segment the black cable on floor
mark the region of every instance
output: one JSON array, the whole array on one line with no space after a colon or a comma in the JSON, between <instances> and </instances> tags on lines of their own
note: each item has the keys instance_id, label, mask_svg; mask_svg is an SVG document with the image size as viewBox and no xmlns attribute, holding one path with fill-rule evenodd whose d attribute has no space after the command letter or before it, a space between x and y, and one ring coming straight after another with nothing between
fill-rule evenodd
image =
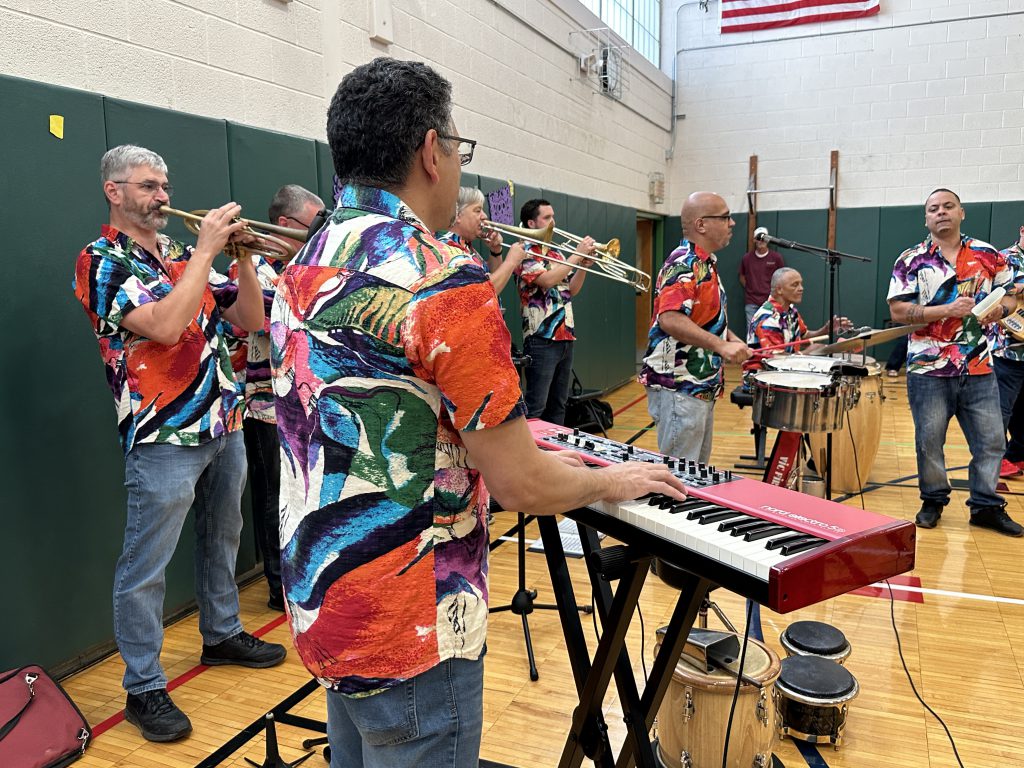
<instances>
[{"instance_id":1,"label":"black cable on floor","mask_svg":"<svg viewBox=\"0 0 1024 768\"><path fill-rule=\"evenodd\" d=\"M748 600L746 610L746 620L742 647L737 670L737 677L729 712L724 743L722 761L722 768L727 768L729 745L735 710L737 705L740 688L743 683L742 677L745 669L745 659L748 646L752 616L753 602Z\"/></svg>"},{"instance_id":2,"label":"black cable on floor","mask_svg":"<svg viewBox=\"0 0 1024 768\"><path fill-rule=\"evenodd\" d=\"M901 641L895 618L894 596L891 585L888 580L884 580L889 591L891 624L896 638L899 657L912 691L925 710L937 720L944 730L953 750L954 755L960 768L965 768L960 756L954 738L943 720L924 700L918 692L904 657Z\"/></svg>"}]
</instances>

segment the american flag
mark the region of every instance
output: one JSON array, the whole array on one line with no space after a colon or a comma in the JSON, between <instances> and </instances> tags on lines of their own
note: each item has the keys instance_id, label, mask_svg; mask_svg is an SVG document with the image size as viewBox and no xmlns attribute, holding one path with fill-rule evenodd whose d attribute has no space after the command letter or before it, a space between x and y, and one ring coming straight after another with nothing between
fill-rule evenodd
<instances>
[{"instance_id":1,"label":"american flag","mask_svg":"<svg viewBox=\"0 0 1024 768\"><path fill-rule=\"evenodd\" d=\"M721 33L740 32L824 21L870 16L879 13L879 0L721 0Z\"/></svg>"}]
</instances>

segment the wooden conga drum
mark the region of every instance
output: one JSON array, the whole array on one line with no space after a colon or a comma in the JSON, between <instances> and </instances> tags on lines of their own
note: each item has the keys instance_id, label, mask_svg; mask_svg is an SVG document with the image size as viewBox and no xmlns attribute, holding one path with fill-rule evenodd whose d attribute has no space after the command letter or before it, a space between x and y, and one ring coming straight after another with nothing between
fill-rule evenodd
<instances>
[{"instance_id":1,"label":"wooden conga drum","mask_svg":"<svg viewBox=\"0 0 1024 768\"><path fill-rule=\"evenodd\" d=\"M726 727L736 681L735 677L720 669L706 673L681 656L677 664L657 717L657 753L661 764L668 768L718 768L722 763ZM777 730L773 685L781 670L780 658L772 649L758 641L750 639L744 662L744 674L759 683L760 687L746 683L741 684L729 742L728 768L749 768L756 765L770 766ZM727 666L734 671L740 666L738 659ZM656 653L662 643L659 636Z\"/></svg>"},{"instance_id":2,"label":"wooden conga drum","mask_svg":"<svg viewBox=\"0 0 1024 768\"><path fill-rule=\"evenodd\" d=\"M848 410L842 427L833 433L832 470L831 489L844 493L859 493L866 483L873 467L879 446L882 421L882 370L880 365L869 357L865 363L869 373L867 377L850 377L846 380L851 386L850 391L858 393L852 397L852 407ZM814 462L820 474L824 472L826 465L826 433L811 434L809 438ZM852 363L859 364L859 358L855 358Z\"/></svg>"}]
</instances>

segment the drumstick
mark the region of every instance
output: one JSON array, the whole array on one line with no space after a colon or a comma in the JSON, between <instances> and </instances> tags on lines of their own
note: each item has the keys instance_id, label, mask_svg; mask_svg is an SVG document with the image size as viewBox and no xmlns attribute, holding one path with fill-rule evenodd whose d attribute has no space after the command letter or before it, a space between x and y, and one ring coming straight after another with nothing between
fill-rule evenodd
<instances>
[{"instance_id":1,"label":"drumstick","mask_svg":"<svg viewBox=\"0 0 1024 768\"><path fill-rule=\"evenodd\" d=\"M752 350L754 354L758 354L786 348L786 347L803 345L822 341L828 339L828 334L793 341Z\"/></svg>"}]
</instances>

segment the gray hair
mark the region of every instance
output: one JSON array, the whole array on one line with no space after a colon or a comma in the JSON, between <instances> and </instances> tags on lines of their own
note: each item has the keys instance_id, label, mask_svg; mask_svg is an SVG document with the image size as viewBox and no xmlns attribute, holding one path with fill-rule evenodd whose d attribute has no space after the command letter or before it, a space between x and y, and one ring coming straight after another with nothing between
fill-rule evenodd
<instances>
[{"instance_id":1,"label":"gray hair","mask_svg":"<svg viewBox=\"0 0 1024 768\"><path fill-rule=\"evenodd\" d=\"M163 173L167 173L167 166L163 158L151 150L135 145L126 144L112 148L105 153L101 160L101 182L122 180L134 169L141 166L146 166Z\"/></svg>"},{"instance_id":2,"label":"gray hair","mask_svg":"<svg viewBox=\"0 0 1024 768\"><path fill-rule=\"evenodd\" d=\"M299 185L293 184L287 184L277 190L268 208L269 223L276 223L278 216L292 216L300 212L309 202L323 209L324 204L320 197Z\"/></svg>"},{"instance_id":3,"label":"gray hair","mask_svg":"<svg viewBox=\"0 0 1024 768\"><path fill-rule=\"evenodd\" d=\"M456 215L460 214L466 207L477 204L483 205L485 200L484 194L478 188L472 187L460 187L457 202Z\"/></svg>"},{"instance_id":4,"label":"gray hair","mask_svg":"<svg viewBox=\"0 0 1024 768\"><path fill-rule=\"evenodd\" d=\"M771 278L770 289L771 293L774 295L778 288L789 273L798 273L798 270L790 267L781 267L774 271Z\"/></svg>"}]
</instances>

